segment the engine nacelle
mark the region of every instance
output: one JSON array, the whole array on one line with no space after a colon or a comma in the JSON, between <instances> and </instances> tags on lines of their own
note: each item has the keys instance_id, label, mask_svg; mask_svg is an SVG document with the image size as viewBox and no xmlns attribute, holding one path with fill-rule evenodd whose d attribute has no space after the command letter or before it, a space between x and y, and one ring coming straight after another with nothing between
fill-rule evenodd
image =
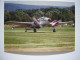
<instances>
[{"instance_id":1,"label":"engine nacelle","mask_svg":"<svg viewBox=\"0 0 80 60\"><path fill-rule=\"evenodd\" d=\"M52 26L57 26L59 22L56 20L53 21L49 24Z\"/></svg>"}]
</instances>

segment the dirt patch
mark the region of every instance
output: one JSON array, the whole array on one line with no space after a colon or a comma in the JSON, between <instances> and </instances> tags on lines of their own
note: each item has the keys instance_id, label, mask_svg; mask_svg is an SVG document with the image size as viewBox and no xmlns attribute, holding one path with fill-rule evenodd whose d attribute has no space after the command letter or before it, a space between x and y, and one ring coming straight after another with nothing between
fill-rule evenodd
<instances>
[{"instance_id":1,"label":"dirt patch","mask_svg":"<svg viewBox=\"0 0 80 60\"><path fill-rule=\"evenodd\" d=\"M5 48L5 51L8 52L47 52L60 51L73 51L74 50L74 46L69 46L65 47L57 47L51 48L53 47L43 48L16 48L18 49L14 48L10 48L10 49Z\"/></svg>"}]
</instances>

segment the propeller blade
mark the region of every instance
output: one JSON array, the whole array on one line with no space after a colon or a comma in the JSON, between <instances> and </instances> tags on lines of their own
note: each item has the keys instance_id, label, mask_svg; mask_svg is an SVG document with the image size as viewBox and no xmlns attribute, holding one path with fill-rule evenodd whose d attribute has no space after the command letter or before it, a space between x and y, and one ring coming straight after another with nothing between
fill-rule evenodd
<instances>
[{"instance_id":1,"label":"propeller blade","mask_svg":"<svg viewBox=\"0 0 80 60\"><path fill-rule=\"evenodd\" d=\"M41 25L39 20L34 17L33 18L34 22L35 22L40 26L38 27L42 27L42 25Z\"/></svg>"}]
</instances>

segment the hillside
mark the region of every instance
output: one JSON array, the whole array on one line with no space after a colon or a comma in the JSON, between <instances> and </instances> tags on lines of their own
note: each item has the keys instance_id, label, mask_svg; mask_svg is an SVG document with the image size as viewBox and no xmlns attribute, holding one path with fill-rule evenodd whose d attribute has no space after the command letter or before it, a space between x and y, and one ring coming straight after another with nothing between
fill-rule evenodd
<instances>
[{"instance_id":1,"label":"hillside","mask_svg":"<svg viewBox=\"0 0 80 60\"><path fill-rule=\"evenodd\" d=\"M46 8L50 7L61 8L66 8L63 6L44 6L40 5L42 6L38 5L28 5L20 4L8 3L4 3L4 10L14 11L18 9L26 10L29 9L35 9Z\"/></svg>"}]
</instances>

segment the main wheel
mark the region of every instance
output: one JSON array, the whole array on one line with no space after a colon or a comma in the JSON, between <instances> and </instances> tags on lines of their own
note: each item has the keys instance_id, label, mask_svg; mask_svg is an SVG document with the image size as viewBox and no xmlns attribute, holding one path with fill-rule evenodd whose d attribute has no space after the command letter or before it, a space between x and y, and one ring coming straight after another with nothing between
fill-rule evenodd
<instances>
[{"instance_id":1,"label":"main wheel","mask_svg":"<svg viewBox=\"0 0 80 60\"><path fill-rule=\"evenodd\" d=\"M53 26L53 32L56 32L55 28Z\"/></svg>"},{"instance_id":2,"label":"main wheel","mask_svg":"<svg viewBox=\"0 0 80 60\"><path fill-rule=\"evenodd\" d=\"M54 32L56 32L54 28L53 31Z\"/></svg>"},{"instance_id":3,"label":"main wheel","mask_svg":"<svg viewBox=\"0 0 80 60\"><path fill-rule=\"evenodd\" d=\"M34 28L34 32L36 32L36 28Z\"/></svg>"}]
</instances>

